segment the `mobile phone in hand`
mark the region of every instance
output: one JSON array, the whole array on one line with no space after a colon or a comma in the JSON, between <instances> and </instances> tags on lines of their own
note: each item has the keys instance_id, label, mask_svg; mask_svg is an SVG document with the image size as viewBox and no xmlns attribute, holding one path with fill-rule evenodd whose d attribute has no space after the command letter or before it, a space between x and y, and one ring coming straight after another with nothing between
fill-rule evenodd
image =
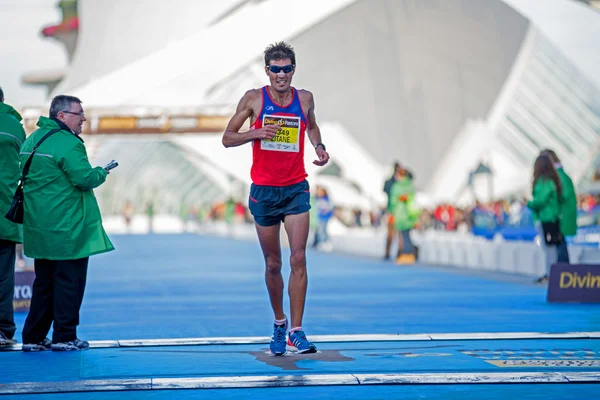
<instances>
[{"instance_id":1,"label":"mobile phone in hand","mask_svg":"<svg viewBox=\"0 0 600 400\"><path fill-rule=\"evenodd\" d=\"M103 167L106 171L109 171L115 168L120 164L114 160L113 160L107 164L107 165Z\"/></svg>"}]
</instances>

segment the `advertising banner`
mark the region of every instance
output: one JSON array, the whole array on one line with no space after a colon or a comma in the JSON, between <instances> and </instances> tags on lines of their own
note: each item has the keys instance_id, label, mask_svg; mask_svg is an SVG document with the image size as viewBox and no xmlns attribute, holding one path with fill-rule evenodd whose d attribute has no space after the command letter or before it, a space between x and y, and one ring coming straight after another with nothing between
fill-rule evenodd
<instances>
[{"instance_id":1,"label":"advertising banner","mask_svg":"<svg viewBox=\"0 0 600 400\"><path fill-rule=\"evenodd\" d=\"M14 312L28 312L30 307L33 289L33 284L35 277L35 273L32 271L15 271L15 284L13 302Z\"/></svg>"},{"instance_id":2,"label":"advertising banner","mask_svg":"<svg viewBox=\"0 0 600 400\"><path fill-rule=\"evenodd\" d=\"M552 265L549 279L548 294L547 301L552 302L589 303L600 303L600 265L588 264L583 264L577 265L560 263Z\"/></svg>"}]
</instances>

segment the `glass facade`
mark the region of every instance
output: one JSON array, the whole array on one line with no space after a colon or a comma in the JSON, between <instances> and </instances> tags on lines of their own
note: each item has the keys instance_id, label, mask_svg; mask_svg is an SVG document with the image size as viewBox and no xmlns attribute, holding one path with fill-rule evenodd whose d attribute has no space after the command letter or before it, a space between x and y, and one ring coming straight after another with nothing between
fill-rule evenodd
<instances>
[{"instance_id":1,"label":"glass facade","mask_svg":"<svg viewBox=\"0 0 600 400\"><path fill-rule=\"evenodd\" d=\"M120 164L115 173L109 176L106 182L95 191L101 208L105 214L118 214L127 200L138 210L143 210L152 202L155 211L177 215L183 210L192 207L205 207L226 199L229 191L222 182L233 182L234 179L212 168L203 168L206 163L199 155L187 150L168 140L141 141L115 137L104 139L100 153L95 156L96 164L102 165L111 159L117 160Z\"/></svg>"},{"instance_id":2,"label":"glass facade","mask_svg":"<svg viewBox=\"0 0 600 400\"><path fill-rule=\"evenodd\" d=\"M593 168L590 164L600 140L600 93L591 82L576 69L548 40L538 33L536 37L532 53L504 117L497 131L496 139L498 146L505 156L510 157L526 170L530 169L540 150L544 148L551 148L558 154L565 168L573 174L575 179L583 177L587 168Z\"/></svg>"}]
</instances>

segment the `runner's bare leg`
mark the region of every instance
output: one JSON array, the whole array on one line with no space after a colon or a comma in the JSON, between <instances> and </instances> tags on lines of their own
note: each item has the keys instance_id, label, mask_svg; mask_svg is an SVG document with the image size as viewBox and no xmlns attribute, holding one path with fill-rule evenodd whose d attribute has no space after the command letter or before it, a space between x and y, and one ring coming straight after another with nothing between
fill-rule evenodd
<instances>
[{"instance_id":1,"label":"runner's bare leg","mask_svg":"<svg viewBox=\"0 0 600 400\"><path fill-rule=\"evenodd\" d=\"M265 227L255 224L258 237L262 250L265 261L265 280L268 291L271 304L274 313L275 319L281 320L285 318L283 307L283 294L284 284L281 272L282 264L281 257L280 236L280 228L281 224Z\"/></svg>"},{"instance_id":2,"label":"runner's bare leg","mask_svg":"<svg viewBox=\"0 0 600 400\"><path fill-rule=\"evenodd\" d=\"M291 328L300 327L302 324L307 288L306 247L309 229L309 213L306 212L301 214L287 215L284 220L284 225L290 244L290 262L291 270L288 291L290 297L291 319Z\"/></svg>"}]
</instances>

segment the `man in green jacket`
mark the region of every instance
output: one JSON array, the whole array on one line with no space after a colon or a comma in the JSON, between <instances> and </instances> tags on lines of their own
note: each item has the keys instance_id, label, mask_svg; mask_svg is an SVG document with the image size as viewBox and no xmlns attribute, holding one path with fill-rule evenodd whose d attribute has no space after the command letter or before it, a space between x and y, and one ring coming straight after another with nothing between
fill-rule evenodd
<instances>
[{"instance_id":1,"label":"man in green jacket","mask_svg":"<svg viewBox=\"0 0 600 400\"><path fill-rule=\"evenodd\" d=\"M384 260L389 260L393 240L397 232L395 226L391 197L391 190L393 185L396 181L396 176L399 172L400 169L404 169L409 179L412 181L414 177L412 173L402 166L399 162L395 162L394 164L392 176L384 182L383 190L387 197L387 209L386 207L387 215L387 233ZM400 235L398 247L403 247L402 237Z\"/></svg>"},{"instance_id":2,"label":"man in green jacket","mask_svg":"<svg viewBox=\"0 0 600 400\"><path fill-rule=\"evenodd\" d=\"M553 150L547 149L540 154L546 154L552 161L559 176L562 188L562 198L560 201L560 229L564 237L572 236L576 235L577 229L577 195L571 178L566 173L563 168L559 158ZM568 263L570 262L566 239L562 243L557 246L557 262Z\"/></svg>"},{"instance_id":3,"label":"man in green jacket","mask_svg":"<svg viewBox=\"0 0 600 400\"><path fill-rule=\"evenodd\" d=\"M21 149L21 165L25 164L35 146L50 130L61 129L48 138L38 147L24 182L24 216L23 227L24 253L35 260L35 279L30 311L27 317L23 331L23 351L53 350L58 351L88 349L88 343L77 338L76 329L79 323L79 313L85 289L89 256L110 251L115 249L103 229L100 211L93 190L105 181L108 172L101 167L91 168L83 141L79 136L86 119L79 98L61 95L54 98L50 107L50 118L40 117L37 130L26 140ZM52 324L54 329L51 343L46 337Z\"/></svg>"},{"instance_id":4,"label":"man in green jacket","mask_svg":"<svg viewBox=\"0 0 600 400\"><path fill-rule=\"evenodd\" d=\"M401 264L407 264L414 263L416 259L415 249L410 238L410 232L418 221L419 216L419 212L416 208L414 201L416 190L406 169L401 166L396 172L395 177L395 181L392 185L390 192L390 199L393 218L394 216L394 227L400 236L398 252L396 263Z\"/></svg>"},{"instance_id":5,"label":"man in green jacket","mask_svg":"<svg viewBox=\"0 0 600 400\"><path fill-rule=\"evenodd\" d=\"M19 164L19 150L26 137L25 132L21 124L22 119L19 113L13 109L10 105L4 104L4 93L0 87L0 229L0 347L17 343L13 338L16 329L14 321L13 305L14 289L14 271L16 255L16 243L22 243L22 230L20 225L11 222L4 217L9 208L18 183L20 173Z\"/></svg>"}]
</instances>

